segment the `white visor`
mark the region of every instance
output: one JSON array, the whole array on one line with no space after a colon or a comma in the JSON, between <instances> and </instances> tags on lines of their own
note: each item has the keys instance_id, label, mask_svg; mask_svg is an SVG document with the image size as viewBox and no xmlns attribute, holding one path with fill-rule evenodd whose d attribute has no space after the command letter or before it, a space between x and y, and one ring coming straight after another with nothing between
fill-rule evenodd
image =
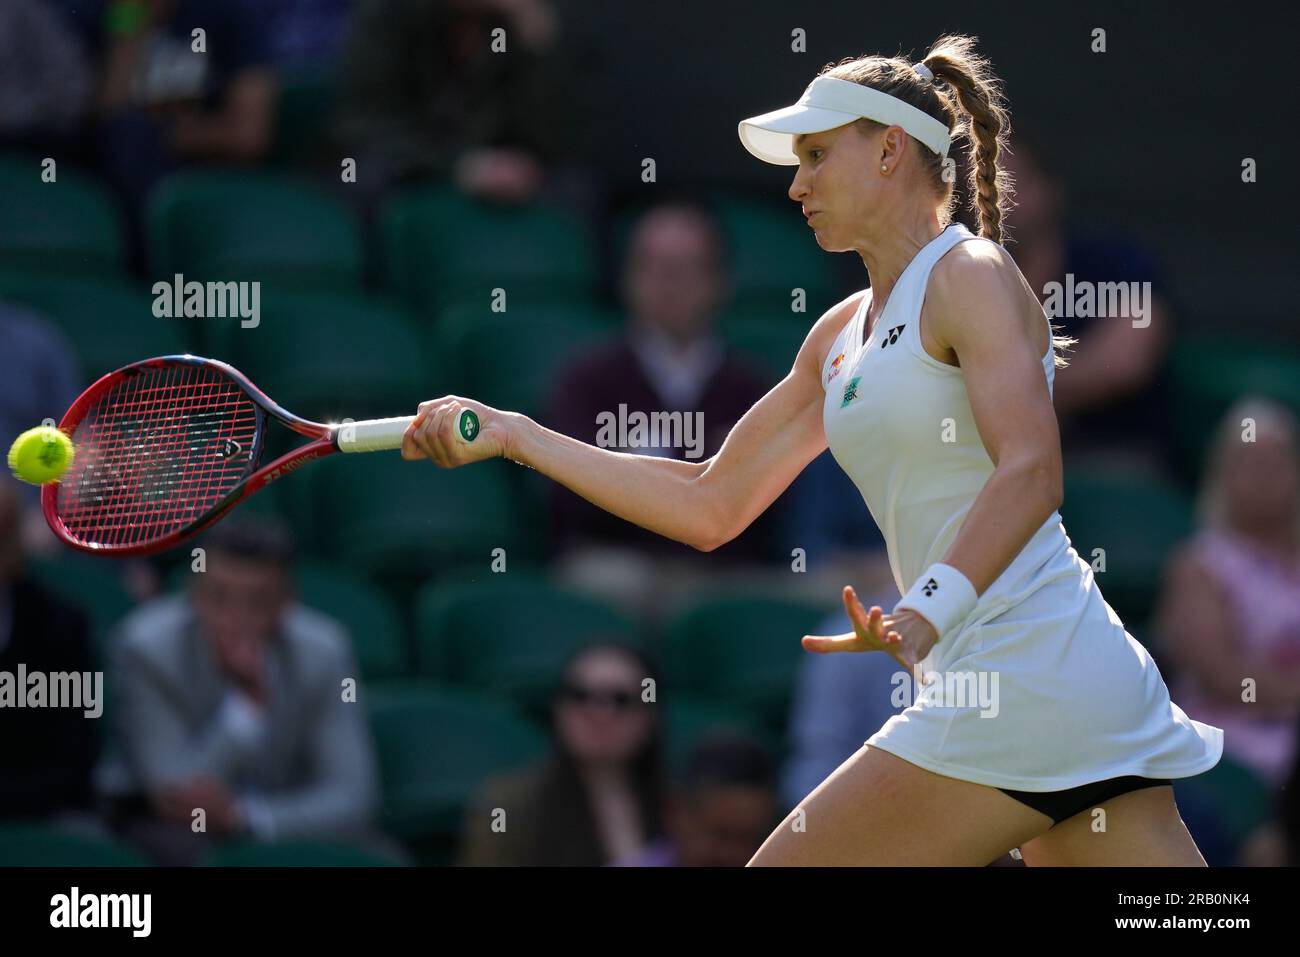
<instances>
[{"instance_id":1,"label":"white visor","mask_svg":"<svg viewBox=\"0 0 1300 957\"><path fill-rule=\"evenodd\" d=\"M890 126L897 125L935 153L947 156L950 142L949 132L945 124L926 113L895 97L855 82L822 75L813 81L794 105L740 121L738 128L739 136L746 149L761 160L778 165L798 165L799 160L793 149L793 135L826 131L865 118Z\"/></svg>"}]
</instances>

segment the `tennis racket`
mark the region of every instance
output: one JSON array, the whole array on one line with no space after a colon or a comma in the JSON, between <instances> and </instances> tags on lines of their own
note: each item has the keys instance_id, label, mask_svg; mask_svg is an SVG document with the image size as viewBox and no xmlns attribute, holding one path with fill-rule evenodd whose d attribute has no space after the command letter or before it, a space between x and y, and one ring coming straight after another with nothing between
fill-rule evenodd
<instances>
[{"instance_id":1,"label":"tennis racket","mask_svg":"<svg viewBox=\"0 0 1300 957\"><path fill-rule=\"evenodd\" d=\"M223 362L189 355L173 355L133 363L99 379L76 400L58 425L77 447L73 463L60 481L42 486L42 508L48 524L65 544L90 553L124 556L152 554L171 548L213 524L241 501L307 463L339 452L352 453L399 449L412 416L324 425L298 417L275 403L240 372ZM312 440L267 464L261 462L271 419ZM479 419L473 410L462 409L457 418L457 440L471 443L479 433Z\"/></svg>"}]
</instances>

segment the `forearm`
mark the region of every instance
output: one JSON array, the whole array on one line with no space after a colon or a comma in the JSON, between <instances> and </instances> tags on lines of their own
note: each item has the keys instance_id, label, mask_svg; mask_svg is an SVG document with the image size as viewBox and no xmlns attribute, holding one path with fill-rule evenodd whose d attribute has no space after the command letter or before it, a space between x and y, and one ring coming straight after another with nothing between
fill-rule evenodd
<instances>
[{"instance_id":1,"label":"forearm","mask_svg":"<svg viewBox=\"0 0 1300 957\"><path fill-rule=\"evenodd\" d=\"M522 415L512 422L510 444L506 454L510 459L539 471L601 509L664 537L707 551L717 544L721 525L698 480L705 470L705 463L618 452L593 446L549 429Z\"/></svg>"},{"instance_id":2,"label":"forearm","mask_svg":"<svg viewBox=\"0 0 1300 957\"><path fill-rule=\"evenodd\" d=\"M1060 503L1059 486L1043 467L1025 466L996 467L972 505L955 539L942 560L962 572L973 585L977 594L982 594L1005 570Z\"/></svg>"}]
</instances>

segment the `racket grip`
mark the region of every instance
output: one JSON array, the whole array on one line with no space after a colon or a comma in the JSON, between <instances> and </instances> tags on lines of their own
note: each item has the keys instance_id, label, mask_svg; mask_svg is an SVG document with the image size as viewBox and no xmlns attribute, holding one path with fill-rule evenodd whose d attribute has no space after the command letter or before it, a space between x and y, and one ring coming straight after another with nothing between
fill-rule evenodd
<instances>
[{"instance_id":1,"label":"racket grip","mask_svg":"<svg viewBox=\"0 0 1300 957\"><path fill-rule=\"evenodd\" d=\"M404 433L413 420L413 415L391 418L367 420L338 426L335 433L335 440L340 452L350 453L395 450L401 447ZM472 442L479 432L479 419L471 409L462 409L457 419L456 437L463 442Z\"/></svg>"}]
</instances>

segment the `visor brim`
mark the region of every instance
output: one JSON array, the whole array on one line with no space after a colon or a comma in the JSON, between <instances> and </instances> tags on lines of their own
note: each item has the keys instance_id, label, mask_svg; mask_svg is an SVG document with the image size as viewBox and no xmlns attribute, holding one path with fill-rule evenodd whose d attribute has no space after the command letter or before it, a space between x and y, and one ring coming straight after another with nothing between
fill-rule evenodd
<instances>
[{"instance_id":1,"label":"visor brim","mask_svg":"<svg viewBox=\"0 0 1300 957\"><path fill-rule=\"evenodd\" d=\"M851 123L859 119L858 115L832 109L795 104L791 106L740 121L738 131L741 142L752 155L767 163L786 166L798 165L799 160L793 149L794 135L822 132Z\"/></svg>"}]
</instances>

